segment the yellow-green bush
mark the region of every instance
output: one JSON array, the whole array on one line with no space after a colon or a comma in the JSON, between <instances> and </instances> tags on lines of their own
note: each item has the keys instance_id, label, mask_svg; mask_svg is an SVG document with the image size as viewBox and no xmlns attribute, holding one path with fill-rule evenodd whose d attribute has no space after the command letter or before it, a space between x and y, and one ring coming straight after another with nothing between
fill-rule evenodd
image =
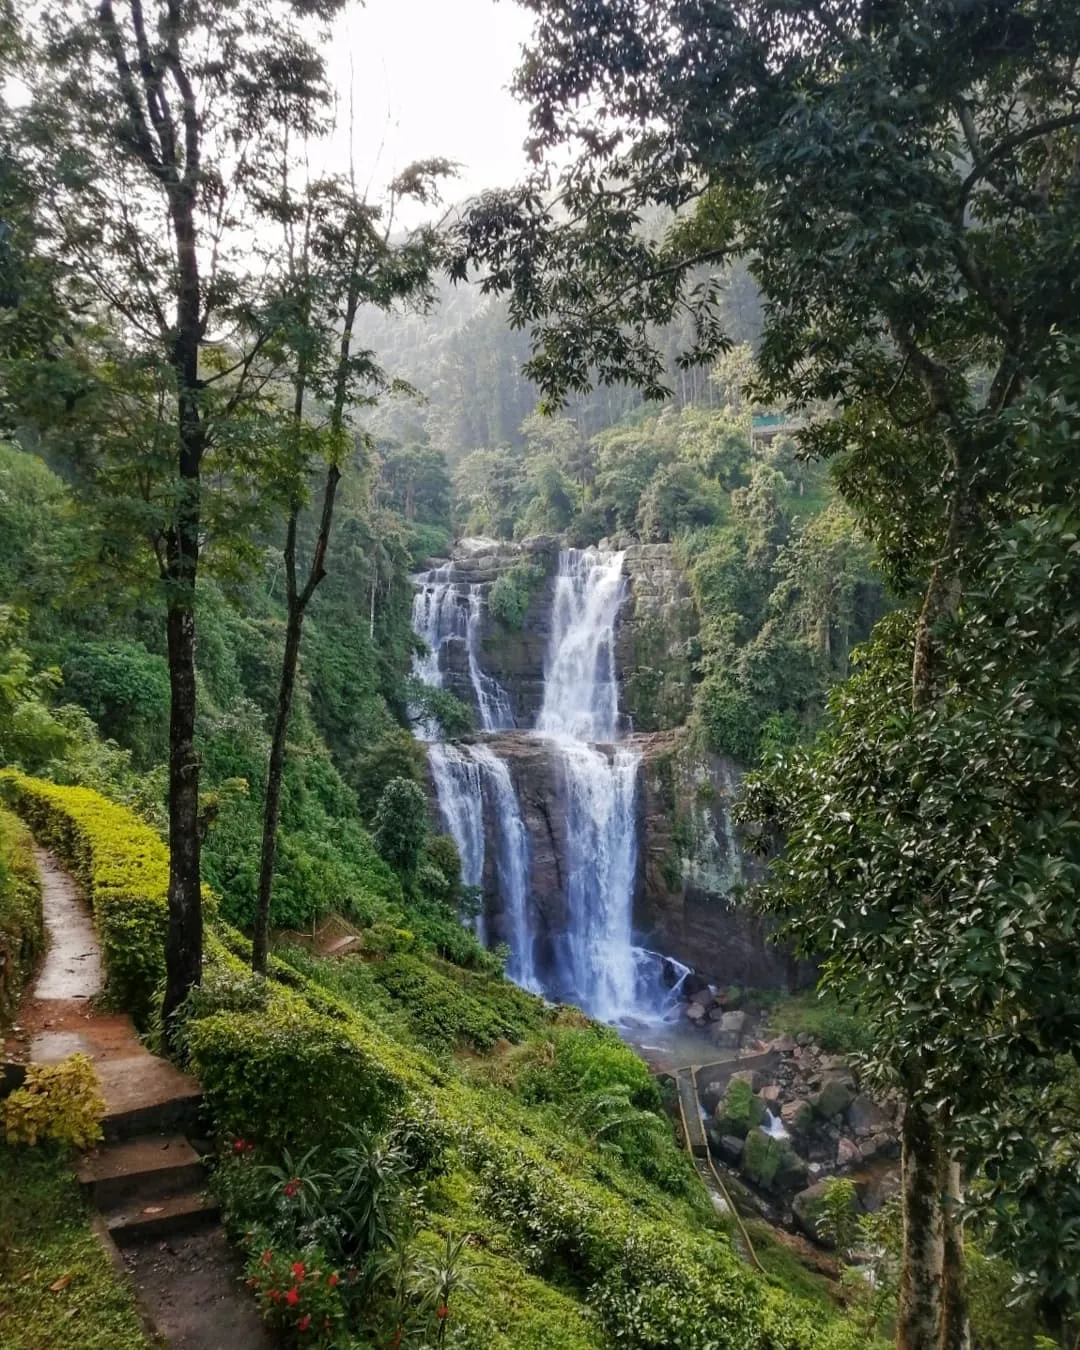
<instances>
[{"instance_id":1,"label":"yellow-green bush","mask_svg":"<svg viewBox=\"0 0 1080 1350\"><path fill-rule=\"evenodd\" d=\"M43 929L40 884L32 853L32 837L24 825L11 813L0 809L0 1027L10 1021L17 1007L23 984L43 946Z\"/></svg>"},{"instance_id":2,"label":"yellow-green bush","mask_svg":"<svg viewBox=\"0 0 1080 1350\"><path fill-rule=\"evenodd\" d=\"M167 848L155 832L127 810L87 788L63 786L28 777L12 769L0 771L0 796L23 817L40 843L52 848L79 881L89 902L103 951L109 999L129 1012L141 1027L148 1023L156 989L163 977L169 864Z\"/></svg>"},{"instance_id":3,"label":"yellow-green bush","mask_svg":"<svg viewBox=\"0 0 1080 1350\"><path fill-rule=\"evenodd\" d=\"M330 1141L344 1135L347 1122L369 1122L378 1127L406 1097L405 1081L382 1060L358 1021L323 995L318 1006L272 979L253 975L216 935L208 933L206 969L203 986L191 994L181 1013L180 1040L202 1085L205 1102L217 1131L285 1146Z\"/></svg>"},{"instance_id":4,"label":"yellow-green bush","mask_svg":"<svg viewBox=\"0 0 1080 1350\"><path fill-rule=\"evenodd\" d=\"M64 1146L88 1148L101 1137L101 1121L105 1113L105 1104L92 1063L84 1054L75 1054L56 1064L29 1065L23 1086L8 1095L0 1106L7 1143L34 1145L43 1140L50 1140Z\"/></svg>"}]
</instances>

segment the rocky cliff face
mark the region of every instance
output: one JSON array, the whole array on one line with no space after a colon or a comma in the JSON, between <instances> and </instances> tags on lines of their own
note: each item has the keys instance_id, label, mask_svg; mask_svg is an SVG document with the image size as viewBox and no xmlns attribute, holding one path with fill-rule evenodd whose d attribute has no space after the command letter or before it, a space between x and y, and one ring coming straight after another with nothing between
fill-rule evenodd
<instances>
[{"instance_id":1,"label":"rocky cliff face","mask_svg":"<svg viewBox=\"0 0 1080 1350\"><path fill-rule=\"evenodd\" d=\"M635 737L643 753L639 790L641 870L635 918L644 944L694 967L714 984L761 988L801 986L813 977L809 966L795 961L787 950L768 941L768 924L739 899L739 888L760 878L763 868L749 853L731 814L743 775L735 762L697 750L686 730Z\"/></svg>"},{"instance_id":2,"label":"rocky cliff face","mask_svg":"<svg viewBox=\"0 0 1080 1350\"><path fill-rule=\"evenodd\" d=\"M689 714L693 678L692 661L699 620L691 591L669 544L635 544L626 548L624 570L628 580L628 599L622 610L616 636L616 660L620 681L620 706L634 732L656 732L681 726Z\"/></svg>"}]
</instances>

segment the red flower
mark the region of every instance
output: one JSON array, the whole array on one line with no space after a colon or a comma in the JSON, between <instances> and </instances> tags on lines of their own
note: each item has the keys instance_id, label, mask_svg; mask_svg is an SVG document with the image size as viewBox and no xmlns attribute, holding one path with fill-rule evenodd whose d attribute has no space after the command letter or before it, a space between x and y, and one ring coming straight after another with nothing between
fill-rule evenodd
<instances>
[{"instance_id":1,"label":"red flower","mask_svg":"<svg viewBox=\"0 0 1080 1350\"><path fill-rule=\"evenodd\" d=\"M298 1331L303 1332L309 1328L311 1322L311 1318L309 1314L305 1314L297 1324Z\"/></svg>"},{"instance_id":2,"label":"red flower","mask_svg":"<svg viewBox=\"0 0 1080 1350\"><path fill-rule=\"evenodd\" d=\"M305 1274L305 1268L302 1262L296 1262L291 1265L291 1270L295 1278L299 1281L303 1281Z\"/></svg>"},{"instance_id":3,"label":"red flower","mask_svg":"<svg viewBox=\"0 0 1080 1350\"><path fill-rule=\"evenodd\" d=\"M269 1290L267 1295L270 1300L276 1303L280 1301L281 1296L280 1291L275 1288Z\"/></svg>"},{"instance_id":4,"label":"red flower","mask_svg":"<svg viewBox=\"0 0 1080 1350\"><path fill-rule=\"evenodd\" d=\"M331 1273L327 1279L327 1283L330 1288L335 1287L339 1281L339 1277L337 1273Z\"/></svg>"},{"instance_id":5,"label":"red flower","mask_svg":"<svg viewBox=\"0 0 1080 1350\"><path fill-rule=\"evenodd\" d=\"M440 1320L445 1319L448 1314L448 1308L446 1304L441 1304L435 1313Z\"/></svg>"},{"instance_id":6,"label":"red flower","mask_svg":"<svg viewBox=\"0 0 1080 1350\"><path fill-rule=\"evenodd\" d=\"M268 1265L271 1263L273 1255L272 1249L266 1249L262 1252L260 1260L263 1265Z\"/></svg>"},{"instance_id":7,"label":"red flower","mask_svg":"<svg viewBox=\"0 0 1080 1350\"><path fill-rule=\"evenodd\" d=\"M299 1302L300 1298L299 1291L294 1285L286 1292L286 1301L289 1306L294 1306Z\"/></svg>"},{"instance_id":8,"label":"red flower","mask_svg":"<svg viewBox=\"0 0 1080 1350\"><path fill-rule=\"evenodd\" d=\"M284 1192L286 1196L292 1198L299 1190L301 1184L299 1178L291 1178L286 1184L284 1188Z\"/></svg>"},{"instance_id":9,"label":"red flower","mask_svg":"<svg viewBox=\"0 0 1080 1350\"><path fill-rule=\"evenodd\" d=\"M243 1152L246 1146L244 1139L238 1139L233 1143L234 1151L238 1153Z\"/></svg>"}]
</instances>

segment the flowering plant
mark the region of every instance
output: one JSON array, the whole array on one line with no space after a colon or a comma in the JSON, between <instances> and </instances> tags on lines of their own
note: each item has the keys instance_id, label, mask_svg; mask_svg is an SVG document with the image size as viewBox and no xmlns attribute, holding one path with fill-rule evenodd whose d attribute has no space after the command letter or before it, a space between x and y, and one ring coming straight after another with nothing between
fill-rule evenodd
<instances>
[{"instance_id":1,"label":"flowering plant","mask_svg":"<svg viewBox=\"0 0 1080 1350\"><path fill-rule=\"evenodd\" d=\"M341 1274L330 1267L324 1251L317 1247L310 1247L299 1253L269 1246L255 1246L247 1265L247 1283L254 1292L264 1317L270 1324L287 1332L306 1350L327 1350L335 1344L335 1334L342 1326L345 1315Z\"/></svg>"}]
</instances>

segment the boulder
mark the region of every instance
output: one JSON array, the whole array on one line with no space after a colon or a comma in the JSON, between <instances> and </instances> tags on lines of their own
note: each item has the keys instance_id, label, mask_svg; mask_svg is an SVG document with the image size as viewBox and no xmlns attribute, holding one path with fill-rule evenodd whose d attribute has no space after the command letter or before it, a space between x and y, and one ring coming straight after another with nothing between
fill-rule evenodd
<instances>
[{"instance_id":1,"label":"boulder","mask_svg":"<svg viewBox=\"0 0 1080 1350\"><path fill-rule=\"evenodd\" d=\"M789 1133L795 1135L801 1135L807 1133L812 1127L814 1119L813 1110L807 1101L799 1099L783 1103L780 1114L782 1123Z\"/></svg>"},{"instance_id":2,"label":"boulder","mask_svg":"<svg viewBox=\"0 0 1080 1350\"><path fill-rule=\"evenodd\" d=\"M759 1094L762 1100L770 1107L775 1107L784 1100L784 1090L779 1084L768 1084L760 1088Z\"/></svg>"},{"instance_id":3,"label":"boulder","mask_svg":"<svg viewBox=\"0 0 1080 1350\"><path fill-rule=\"evenodd\" d=\"M790 1054L795 1050L796 1046L795 1039L790 1035L785 1033L769 1042L768 1049L781 1053Z\"/></svg>"},{"instance_id":4,"label":"boulder","mask_svg":"<svg viewBox=\"0 0 1080 1350\"><path fill-rule=\"evenodd\" d=\"M818 1229L818 1222L824 1208L825 1194L829 1179L825 1178L812 1184L794 1196L792 1203L792 1211L795 1222L805 1235L815 1242L827 1245Z\"/></svg>"},{"instance_id":5,"label":"boulder","mask_svg":"<svg viewBox=\"0 0 1080 1350\"><path fill-rule=\"evenodd\" d=\"M720 1079L712 1079L703 1083L699 1081L699 1099L707 1114L712 1115L723 1100L726 1089L726 1080Z\"/></svg>"},{"instance_id":6,"label":"boulder","mask_svg":"<svg viewBox=\"0 0 1080 1350\"><path fill-rule=\"evenodd\" d=\"M700 1022L704 1020L706 1016L706 1009L700 1002L694 1001L688 1005L686 1012L686 1016L690 1021Z\"/></svg>"},{"instance_id":7,"label":"boulder","mask_svg":"<svg viewBox=\"0 0 1080 1350\"><path fill-rule=\"evenodd\" d=\"M738 1166L745 1147L743 1139L733 1135L721 1135L710 1129L709 1135L712 1149L716 1156L726 1163L732 1166Z\"/></svg>"},{"instance_id":8,"label":"boulder","mask_svg":"<svg viewBox=\"0 0 1080 1350\"><path fill-rule=\"evenodd\" d=\"M895 1160L899 1158L901 1152L900 1143L895 1133L888 1131L883 1131L860 1143L860 1147L865 1160L877 1159Z\"/></svg>"},{"instance_id":9,"label":"boulder","mask_svg":"<svg viewBox=\"0 0 1080 1350\"><path fill-rule=\"evenodd\" d=\"M890 1123L890 1119L885 1112L871 1097L864 1093L859 1093L847 1108L847 1121L857 1138L869 1137L884 1131Z\"/></svg>"},{"instance_id":10,"label":"boulder","mask_svg":"<svg viewBox=\"0 0 1080 1350\"><path fill-rule=\"evenodd\" d=\"M711 1039L718 1048L737 1048L741 1040L748 1019L745 1012L736 1010L724 1012L718 1021L712 1024Z\"/></svg>"},{"instance_id":11,"label":"boulder","mask_svg":"<svg viewBox=\"0 0 1080 1350\"><path fill-rule=\"evenodd\" d=\"M747 1136L741 1160L741 1172L746 1179L762 1189L775 1193L796 1191L805 1185L808 1173L806 1162L796 1154L787 1139L779 1139L757 1126Z\"/></svg>"},{"instance_id":12,"label":"boulder","mask_svg":"<svg viewBox=\"0 0 1080 1350\"><path fill-rule=\"evenodd\" d=\"M812 1095L809 1100L816 1114L827 1120L838 1118L846 1111L856 1095L853 1080L838 1076L825 1079L819 1092Z\"/></svg>"},{"instance_id":13,"label":"boulder","mask_svg":"<svg viewBox=\"0 0 1080 1350\"><path fill-rule=\"evenodd\" d=\"M852 1177L861 1206L866 1212L874 1213L881 1209L888 1199L899 1193L901 1186L899 1171L891 1169L885 1170L877 1168L862 1176Z\"/></svg>"},{"instance_id":14,"label":"boulder","mask_svg":"<svg viewBox=\"0 0 1080 1350\"><path fill-rule=\"evenodd\" d=\"M692 969L686 976L683 982L682 991L684 997L693 1000L700 994L711 995L711 988L707 980L701 975Z\"/></svg>"},{"instance_id":15,"label":"boulder","mask_svg":"<svg viewBox=\"0 0 1080 1350\"><path fill-rule=\"evenodd\" d=\"M741 1069L734 1072L730 1075L729 1082L744 1082L748 1084L752 1092L757 1092L763 1085L765 1080L761 1072L755 1069Z\"/></svg>"},{"instance_id":16,"label":"boulder","mask_svg":"<svg viewBox=\"0 0 1080 1350\"><path fill-rule=\"evenodd\" d=\"M729 1082L723 1102L717 1107L714 1120L715 1127L720 1135L728 1134L744 1138L751 1129L761 1124L765 1118L765 1106L753 1092L750 1084L744 1077L733 1077Z\"/></svg>"},{"instance_id":17,"label":"boulder","mask_svg":"<svg viewBox=\"0 0 1080 1350\"><path fill-rule=\"evenodd\" d=\"M840 1168L847 1168L863 1161L863 1156L857 1144L846 1136L840 1139L837 1148L837 1163Z\"/></svg>"}]
</instances>

